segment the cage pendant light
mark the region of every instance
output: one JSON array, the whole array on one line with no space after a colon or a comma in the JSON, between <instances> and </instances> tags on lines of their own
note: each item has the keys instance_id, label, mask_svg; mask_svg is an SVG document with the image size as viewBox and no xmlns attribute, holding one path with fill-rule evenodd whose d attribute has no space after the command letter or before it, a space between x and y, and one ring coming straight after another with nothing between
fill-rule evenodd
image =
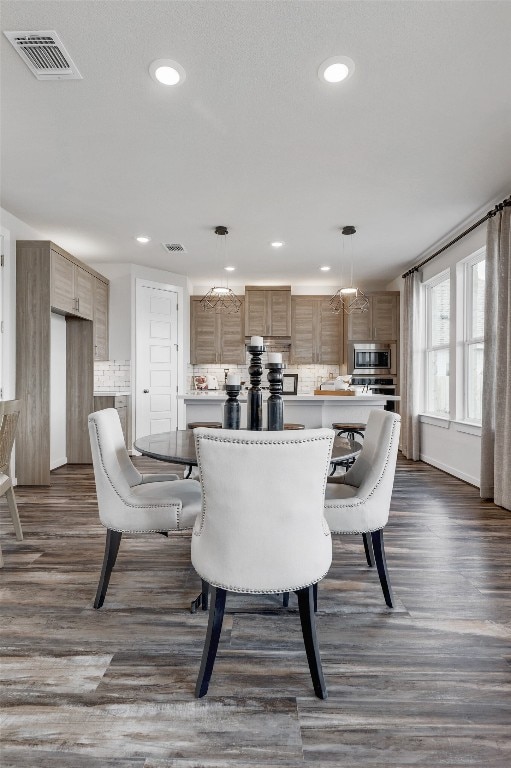
<instances>
[{"instance_id":1,"label":"cage pendant light","mask_svg":"<svg viewBox=\"0 0 511 768\"><path fill-rule=\"evenodd\" d=\"M338 314L342 312L348 315L368 311L369 307L369 299L361 290L353 286L353 247L351 243L350 285L345 287L341 287L330 299L330 305L333 313ZM356 232L355 226L345 226L342 230L342 234L351 238ZM343 256L344 254L344 240L343 242ZM343 283L341 274L341 285Z\"/></svg>"},{"instance_id":2,"label":"cage pendant light","mask_svg":"<svg viewBox=\"0 0 511 768\"><path fill-rule=\"evenodd\" d=\"M219 314L231 314L239 312L241 307L241 301L228 286L228 278L223 286L223 280L219 280L200 300L200 305L204 311ZM224 261L226 264L226 252L227 250L226 239L228 232L228 228L219 224L214 231L216 235L223 238L223 251Z\"/></svg>"}]
</instances>

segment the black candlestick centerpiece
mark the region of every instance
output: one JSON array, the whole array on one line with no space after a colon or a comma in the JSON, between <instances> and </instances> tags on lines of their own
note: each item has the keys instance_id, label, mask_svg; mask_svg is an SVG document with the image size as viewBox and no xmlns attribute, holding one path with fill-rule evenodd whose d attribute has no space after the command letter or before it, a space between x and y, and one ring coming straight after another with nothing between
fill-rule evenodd
<instances>
[{"instance_id":1,"label":"black candlestick centerpiece","mask_svg":"<svg viewBox=\"0 0 511 768\"><path fill-rule=\"evenodd\" d=\"M263 427L262 399L261 380L263 372L261 357L265 349L262 337L252 337L251 342L247 347L248 351L251 356L250 364L248 368L251 386L247 393L247 429L254 431L261 431Z\"/></svg>"},{"instance_id":2,"label":"black candlestick centerpiece","mask_svg":"<svg viewBox=\"0 0 511 768\"><path fill-rule=\"evenodd\" d=\"M267 422L268 430L273 431L284 430L283 402L282 398L283 380L283 370L285 366L282 362L271 362L265 365L268 370L267 379L268 377L270 395L267 402Z\"/></svg>"},{"instance_id":3,"label":"black candlestick centerpiece","mask_svg":"<svg viewBox=\"0 0 511 768\"><path fill-rule=\"evenodd\" d=\"M241 406L237 399L241 389L241 385L231 384L225 384L226 393L228 398L225 402L224 408L223 429L240 429L240 414Z\"/></svg>"}]
</instances>

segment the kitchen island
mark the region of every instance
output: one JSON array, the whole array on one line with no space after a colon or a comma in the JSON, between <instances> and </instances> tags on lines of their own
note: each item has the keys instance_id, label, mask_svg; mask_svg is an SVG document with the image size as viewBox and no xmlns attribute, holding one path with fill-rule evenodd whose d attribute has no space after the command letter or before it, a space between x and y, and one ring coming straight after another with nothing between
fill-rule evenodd
<instances>
[{"instance_id":1,"label":"kitchen island","mask_svg":"<svg viewBox=\"0 0 511 768\"><path fill-rule=\"evenodd\" d=\"M331 427L333 422L354 423L352 422L366 423L371 409L384 409L387 401L400 401L400 396L366 394L353 396L342 396L303 394L296 395L284 395L284 422L303 424L307 428ZM225 392L219 391L196 392L177 396L185 403L185 423L200 421L223 421L223 407L226 400ZM247 420L246 406L247 402L247 395L244 391L239 397L241 408L241 429L246 428ZM263 423L265 427L267 413L266 402L269 392L263 391Z\"/></svg>"}]
</instances>

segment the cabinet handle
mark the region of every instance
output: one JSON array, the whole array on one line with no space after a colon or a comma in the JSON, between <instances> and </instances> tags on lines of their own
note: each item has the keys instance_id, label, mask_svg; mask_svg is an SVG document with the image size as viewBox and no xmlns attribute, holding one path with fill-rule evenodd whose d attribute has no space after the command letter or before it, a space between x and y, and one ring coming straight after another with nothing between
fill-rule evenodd
<instances>
[{"instance_id":1,"label":"cabinet handle","mask_svg":"<svg viewBox=\"0 0 511 768\"><path fill-rule=\"evenodd\" d=\"M144 389L143 392L144 393L149 393L149 390L148 389Z\"/></svg>"},{"instance_id":2,"label":"cabinet handle","mask_svg":"<svg viewBox=\"0 0 511 768\"><path fill-rule=\"evenodd\" d=\"M79 305L80 301L79 296L76 300L77 304L77 310L80 311L80 307Z\"/></svg>"}]
</instances>

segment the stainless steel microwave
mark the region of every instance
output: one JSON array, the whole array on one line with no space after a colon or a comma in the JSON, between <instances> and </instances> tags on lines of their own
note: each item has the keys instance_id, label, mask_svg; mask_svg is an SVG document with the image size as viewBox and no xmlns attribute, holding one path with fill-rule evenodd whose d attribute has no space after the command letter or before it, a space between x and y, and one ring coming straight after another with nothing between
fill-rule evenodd
<instances>
[{"instance_id":1,"label":"stainless steel microwave","mask_svg":"<svg viewBox=\"0 0 511 768\"><path fill-rule=\"evenodd\" d=\"M366 343L350 342L348 345L348 374L357 375L377 375L382 374L393 375L397 375L397 349L395 343Z\"/></svg>"}]
</instances>

